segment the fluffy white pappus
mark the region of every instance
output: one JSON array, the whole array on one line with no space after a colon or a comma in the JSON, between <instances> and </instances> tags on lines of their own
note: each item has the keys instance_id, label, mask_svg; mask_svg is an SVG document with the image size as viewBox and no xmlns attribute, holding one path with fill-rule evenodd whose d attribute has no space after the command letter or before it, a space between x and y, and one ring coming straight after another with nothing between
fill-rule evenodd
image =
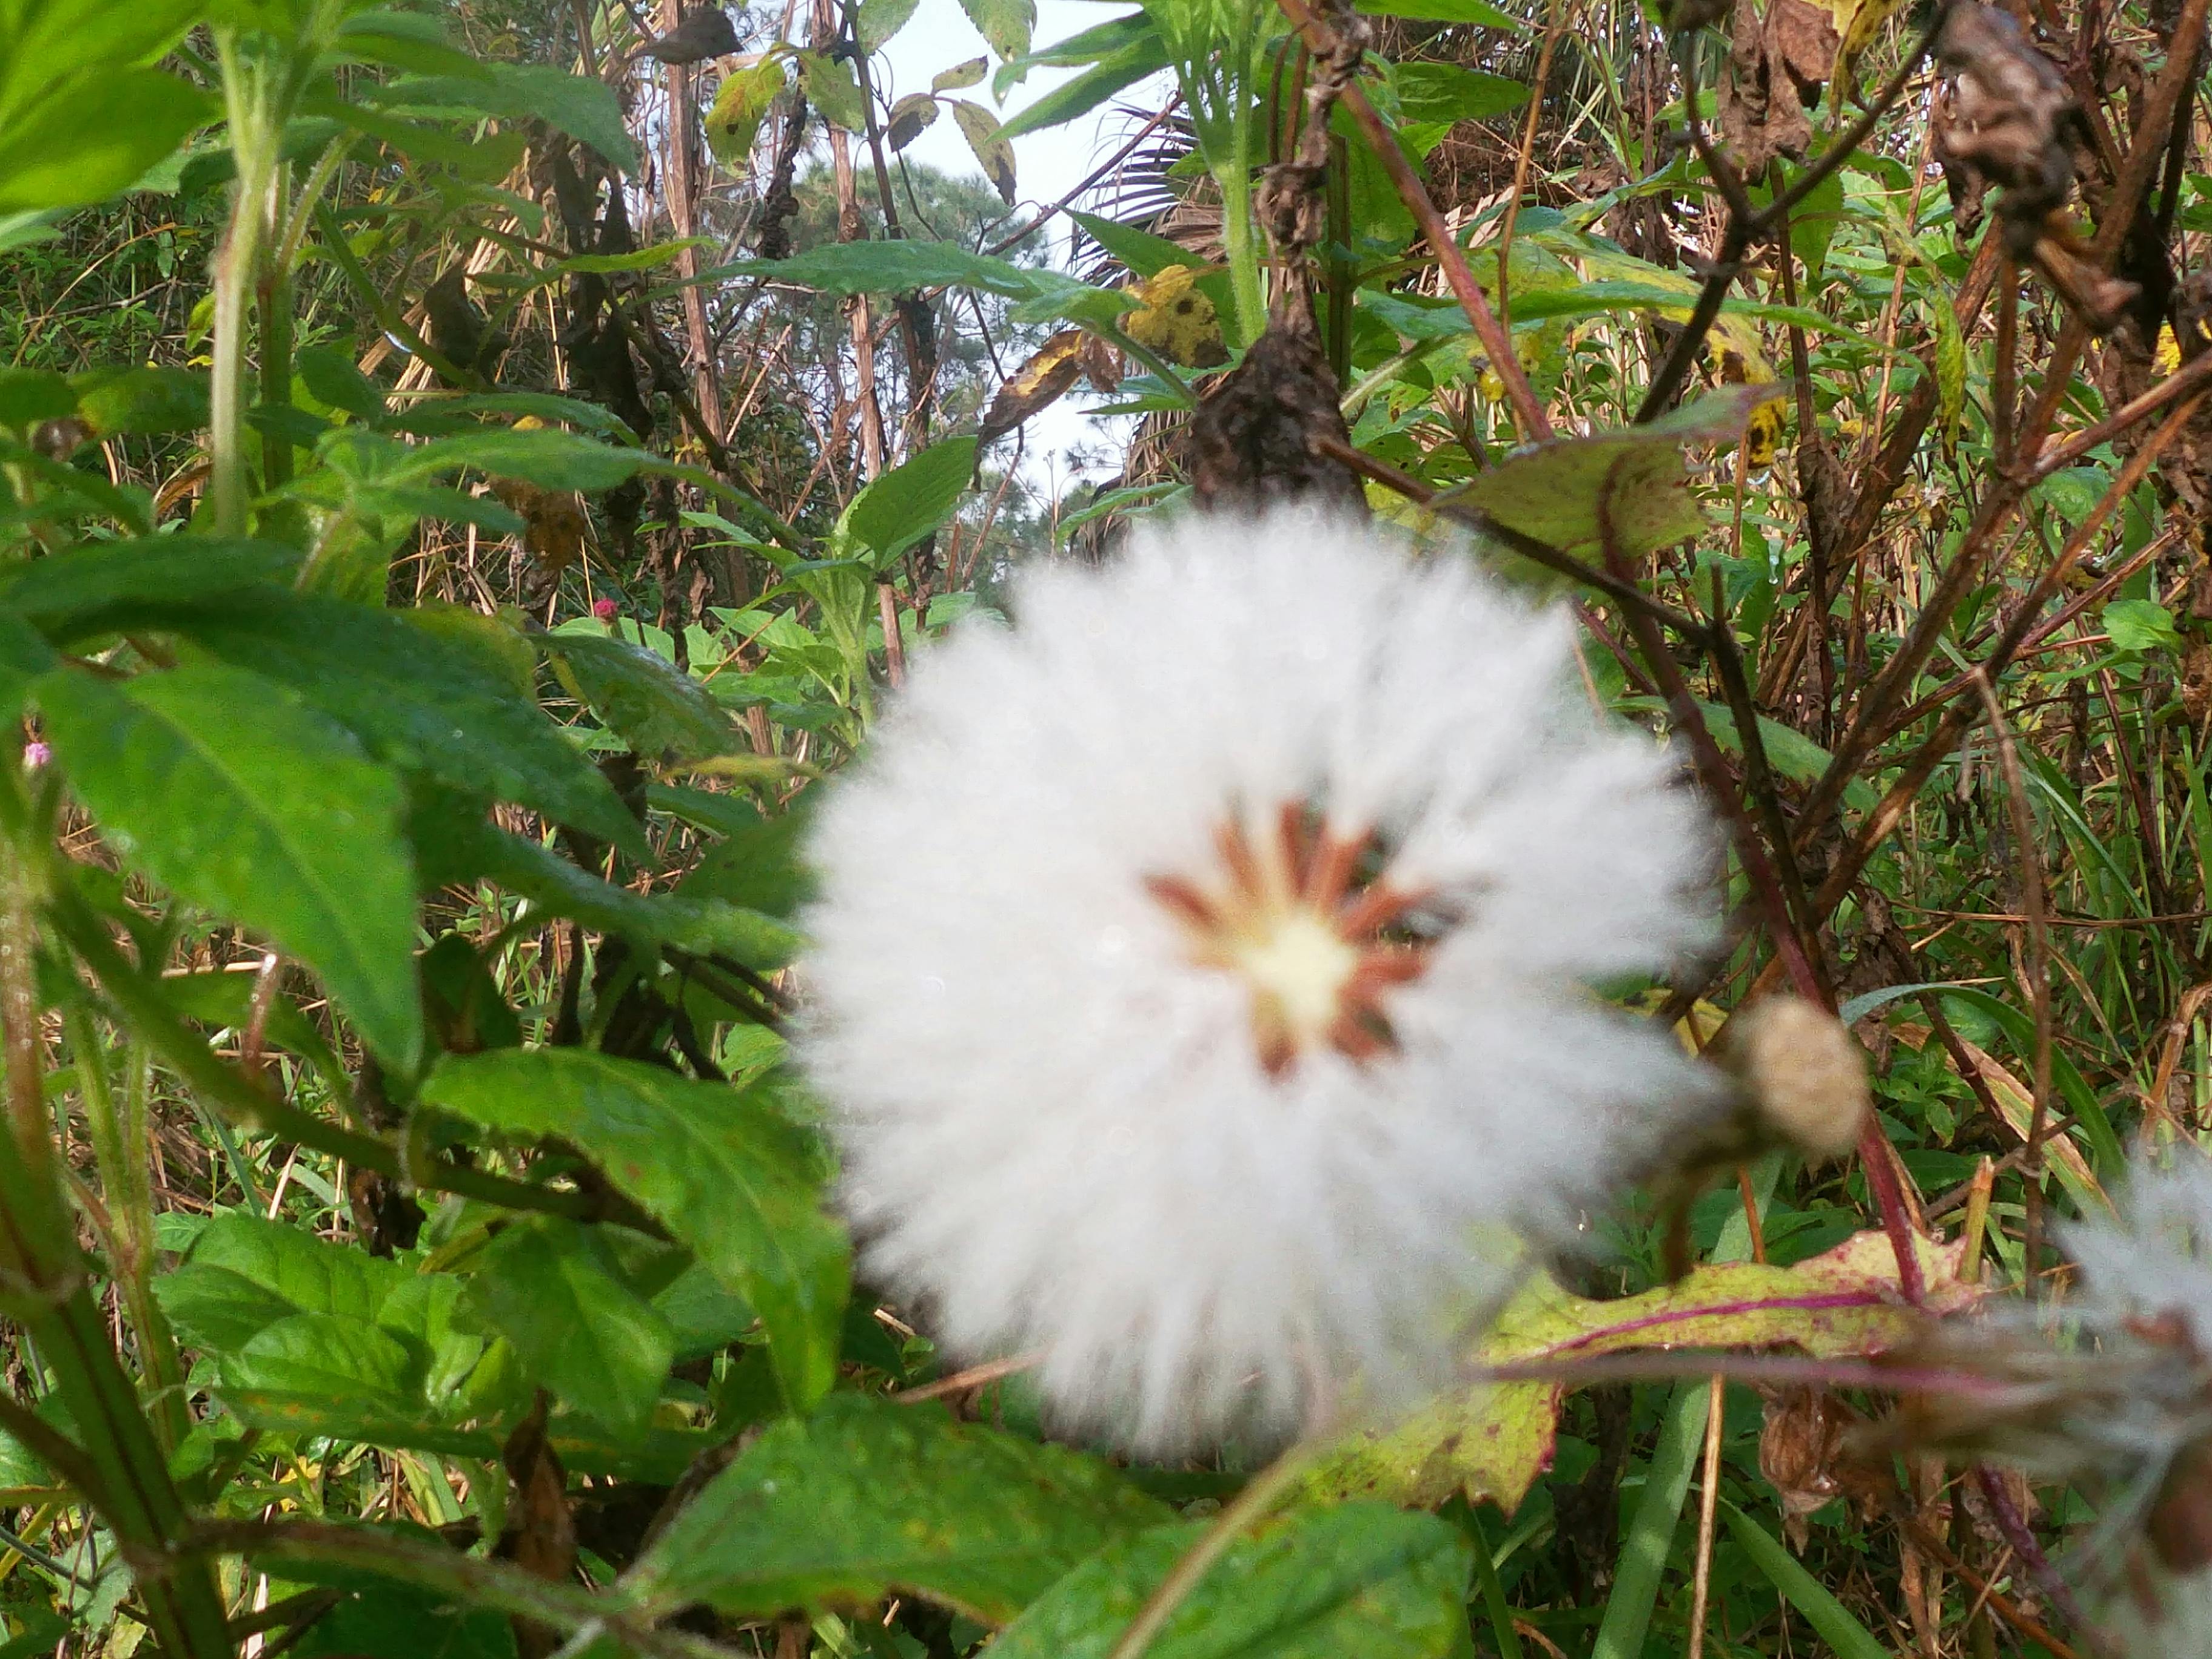
<instances>
[{"instance_id":1,"label":"fluffy white pappus","mask_svg":"<svg viewBox=\"0 0 2212 1659\"><path fill-rule=\"evenodd\" d=\"M2185 1147L2172 1164L2161 1167L2139 1157L2130 1170L2123 1204L2116 1216L2071 1224L2063 1231L2062 1241L2081 1271L2081 1285L2069 1310L2112 1333L2146 1320L2179 1319L2198 1352L2212 1358L2212 1162Z\"/></svg>"},{"instance_id":2,"label":"fluffy white pappus","mask_svg":"<svg viewBox=\"0 0 2212 1659\"><path fill-rule=\"evenodd\" d=\"M1703 811L1649 735L1601 726L1573 671L1570 623L1501 592L1457 556L1419 560L1382 530L1285 513L1253 522L1194 519L1139 535L1111 568L1029 570L1012 592L1013 630L973 625L920 659L852 776L831 787L812 836L819 877L801 1054L836 1109L848 1205L874 1275L921 1309L939 1340L963 1359L1041 1351L1039 1387L1062 1425L1162 1451L1237 1432L1281 1433L1346 1391L1384 1406L1441 1382L1515 1279L1522 1244L1557 1245L1713 1092L1667 1034L1602 1006L1585 988L1593 978L1662 967L1706 935L1713 843Z\"/></svg>"}]
</instances>

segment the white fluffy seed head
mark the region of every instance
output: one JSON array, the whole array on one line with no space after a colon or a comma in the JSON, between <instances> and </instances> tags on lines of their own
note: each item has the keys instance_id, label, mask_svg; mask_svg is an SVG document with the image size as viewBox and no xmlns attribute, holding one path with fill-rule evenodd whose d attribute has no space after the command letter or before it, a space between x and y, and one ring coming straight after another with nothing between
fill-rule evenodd
<instances>
[{"instance_id":1,"label":"white fluffy seed head","mask_svg":"<svg viewBox=\"0 0 2212 1659\"><path fill-rule=\"evenodd\" d=\"M1581 699L1565 618L1527 609L1454 556L1419 562L1376 530L1285 514L1253 522L1192 520L1140 535L1111 568L1034 568L1014 587L1012 631L973 625L920 659L859 767L830 793L811 847L821 877L802 1054L836 1109L848 1204L876 1279L912 1301L957 1358L1042 1351L1039 1385L1063 1425L1162 1450L1241 1431L1278 1432L1346 1389L1384 1404L1440 1380L1515 1274L1508 1238L1553 1246L1686 1118L1711 1110L1711 1087L1667 1037L1593 1000L1590 980L1661 967L1706 933L1700 899L1712 853L1702 814L1648 736L1602 730Z\"/></svg>"},{"instance_id":2,"label":"white fluffy seed head","mask_svg":"<svg viewBox=\"0 0 2212 1659\"><path fill-rule=\"evenodd\" d=\"M1863 1053L1838 1018L1799 997L1779 994L1735 1014L1730 1027L1730 1059L1762 1121L1771 1131L1812 1158L1842 1157L1854 1147L1873 1106Z\"/></svg>"}]
</instances>

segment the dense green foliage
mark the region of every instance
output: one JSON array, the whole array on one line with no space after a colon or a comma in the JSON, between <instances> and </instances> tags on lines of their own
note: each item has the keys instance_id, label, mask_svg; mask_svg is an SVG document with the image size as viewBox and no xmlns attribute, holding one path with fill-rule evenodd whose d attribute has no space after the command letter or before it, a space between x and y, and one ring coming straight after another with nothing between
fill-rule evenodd
<instances>
[{"instance_id":1,"label":"dense green foliage","mask_svg":"<svg viewBox=\"0 0 2212 1659\"><path fill-rule=\"evenodd\" d=\"M0 0L0 982L7 1110L0 1187L0 1653L359 1656L1114 1654L1149 1604L1156 1656L1523 1654L2067 1653L2084 1639L2049 1567L2104 1498L1843 1437L1891 1403L1860 1365L1990 1294L2063 1284L2058 1224L2109 1206L2130 1143L2201 1139L2210 1098L2212 592L2201 538L2212 483L2201 98L2205 4L2039 10L2074 105L2078 202L2032 221L1932 167L1933 11L1772 0L1768 9L1389 0L1350 84L1315 95L1349 9L1153 0L1060 45L1034 40L1028 0L962 0L992 52L886 96L913 0L750 11L746 53L684 64L641 56L638 9L590 0ZM1689 1201L1686 1220L1650 1194L1603 1218L1599 1260L1530 1285L1483 1352L1559 1371L1446 1395L1407 1422L1268 1465L1239 1452L1162 1467L1053 1443L1017 1364L949 1378L921 1316L854 1282L822 1113L785 1054L802 980L805 815L907 670L1027 560L1105 556L1129 519L1265 488L1194 441L1261 338L1308 313L1344 426L1295 434L1303 460L1408 526L1456 524L1508 578L1575 600L1589 692L1617 717L1671 731L1729 824L1726 947L1678 984L1614 988L1696 1042L1778 982L1839 1010L1874 1057L1877 1123L1853 1160L1766 1153ZM1018 173L1024 137L1159 88L1182 100L1083 216L1085 277L1052 263ZM1012 434L1081 380L1144 422L1119 478L1048 500ZM1843 1389L1707 1382L1704 1350L1832 1361ZM1267 189L1319 118L1316 234L1285 238ZM980 179L906 167L898 151L939 118L966 135ZM1002 128L993 106L1040 65L1079 70ZM1641 1377L1577 1376L1578 1362L1642 1353Z\"/></svg>"}]
</instances>

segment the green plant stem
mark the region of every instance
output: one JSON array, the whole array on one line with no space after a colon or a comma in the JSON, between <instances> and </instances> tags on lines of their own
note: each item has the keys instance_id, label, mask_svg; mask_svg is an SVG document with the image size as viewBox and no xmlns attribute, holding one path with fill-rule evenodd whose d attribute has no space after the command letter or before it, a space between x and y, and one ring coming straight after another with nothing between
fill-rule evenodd
<instances>
[{"instance_id":1,"label":"green plant stem","mask_svg":"<svg viewBox=\"0 0 2212 1659\"><path fill-rule=\"evenodd\" d=\"M113 1347L76 1245L74 1222L62 1189L44 1089L43 1044L36 971L38 885L44 861L25 855L34 822L13 779L20 775L18 752L9 744L0 763L10 775L0 789L8 835L0 879L0 1024L4 1024L7 1146L0 1161L0 1296L51 1370L53 1388L84 1436L83 1457L94 1479L80 1493L97 1509L138 1578L148 1620L165 1653L179 1659L217 1659L232 1652L225 1607L216 1577L204 1563L176 1563L171 1551L184 1534L187 1516L169 1476L167 1458Z\"/></svg>"},{"instance_id":2,"label":"green plant stem","mask_svg":"<svg viewBox=\"0 0 2212 1659\"><path fill-rule=\"evenodd\" d=\"M658 1628L611 1596L599 1595L573 1584L550 1583L516 1566L361 1526L304 1520L205 1522L195 1529L185 1548L195 1553L238 1553L263 1562L308 1561L360 1568L570 1633L605 1632L623 1646L653 1659L737 1659L737 1650L679 1630Z\"/></svg>"},{"instance_id":3,"label":"green plant stem","mask_svg":"<svg viewBox=\"0 0 2212 1659\"><path fill-rule=\"evenodd\" d=\"M1229 267L1236 313L1237 345L1247 346L1258 338L1265 325L1266 301L1254 223L1249 156L1249 117L1234 121L1235 139L1229 164L1216 168L1214 173L1222 198L1224 250Z\"/></svg>"},{"instance_id":4,"label":"green plant stem","mask_svg":"<svg viewBox=\"0 0 2212 1659\"><path fill-rule=\"evenodd\" d=\"M1477 1517L1473 1517L1477 1534L1475 1553L1477 1578L1501 1659L1522 1659L1522 1650L1512 1618L1512 1609L1504 1592L1486 1530Z\"/></svg>"},{"instance_id":5,"label":"green plant stem","mask_svg":"<svg viewBox=\"0 0 2212 1659\"><path fill-rule=\"evenodd\" d=\"M96 1025L83 1008L70 1008L64 1017L106 1206L112 1270L137 1340L140 1360L152 1389L154 1425L166 1453L173 1454L192 1426L183 1386L184 1377L173 1336L151 1288L155 1245L150 1126L143 1048L134 1042L128 1050L131 1072L120 1097L112 1085Z\"/></svg>"},{"instance_id":6,"label":"green plant stem","mask_svg":"<svg viewBox=\"0 0 2212 1659\"><path fill-rule=\"evenodd\" d=\"M246 456L245 411L248 389L246 343L249 312L263 261L275 167L274 109L263 67L242 52L236 33L226 31L218 40L231 144L237 169L230 218L215 264L213 368L210 430L211 483L216 532L226 535L243 535L248 528L249 488Z\"/></svg>"}]
</instances>

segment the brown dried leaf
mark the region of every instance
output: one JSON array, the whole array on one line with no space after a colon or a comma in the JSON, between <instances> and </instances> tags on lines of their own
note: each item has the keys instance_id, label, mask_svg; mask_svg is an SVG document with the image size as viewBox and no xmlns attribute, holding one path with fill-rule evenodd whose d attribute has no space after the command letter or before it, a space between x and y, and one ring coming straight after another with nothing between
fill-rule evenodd
<instances>
[{"instance_id":1,"label":"brown dried leaf","mask_svg":"<svg viewBox=\"0 0 2212 1659\"><path fill-rule=\"evenodd\" d=\"M1793 1547L1802 1552L1808 1540L1807 1517L1844 1492L1836 1468L1843 1450L1844 1431L1856 1413L1844 1403L1826 1392L1806 1388L1765 1390L1764 1423L1759 1443L1759 1472L1778 1492L1785 1534Z\"/></svg>"},{"instance_id":2,"label":"brown dried leaf","mask_svg":"<svg viewBox=\"0 0 2212 1659\"><path fill-rule=\"evenodd\" d=\"M1293 502L1325 506L1363 518L1368 511L1362 481L1349 465L1323 453L1317 441L1331 440L1349 448L1350 436L1340 410L1340 391L1334 374L1311 329L1278 317L1254 345L1237 369L1222 377L1191 420L1193 494L1202 508L1243 510Z\"/></svg>"},{"instance_id":3,"label":"brown dried leaf","mask_svg":"<svg viewBox=\"0 0 2212 1659\"><path fill-rule=\"evenodd\" d=\"M1841 41L1830 13L1806 0L1771 0L1763 14L1748 0L1736 5L1730 55L1717 94L1722 131L1742 173L1760 179L1776 156L1802 157L1813 135L1807 106L1818 100L1822 87L1832 73Z\"/></svg>"},{"instance_id":4,"label":"brown dried leaf","mask_svg":"<svg viewBox=\"0 0 2212 1659\"><path fill-rule=\"evenodd\" d=\"M988 409L978 435L978 444L987 444L1018 426L1065 394L1084 373L1087 336L1079 329L1067 329L1051 336L1015 374L1004 381Z\"/></svg>"}]
</instances>

